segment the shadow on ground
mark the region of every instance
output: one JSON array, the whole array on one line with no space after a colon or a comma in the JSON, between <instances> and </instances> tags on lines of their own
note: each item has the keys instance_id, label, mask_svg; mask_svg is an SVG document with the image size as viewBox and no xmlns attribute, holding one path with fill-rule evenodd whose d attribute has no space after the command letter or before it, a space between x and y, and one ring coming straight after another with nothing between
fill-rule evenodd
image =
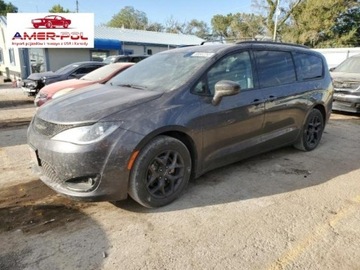
<instances>
[{"instance_id":1,"label":"shadow on ground","mask_svg":"<svg viewBox=\"0 0 360 270\"><path fill-rule=\"evenodd\" d=\"M2 245L0 252L0 269L97 269L101 268L104 256L109 247L107 236L99 224L80 210L95 204L75 202L58 195L38 180L14 186L0 190L0 241Z\"/></svg>"}]
</instances>

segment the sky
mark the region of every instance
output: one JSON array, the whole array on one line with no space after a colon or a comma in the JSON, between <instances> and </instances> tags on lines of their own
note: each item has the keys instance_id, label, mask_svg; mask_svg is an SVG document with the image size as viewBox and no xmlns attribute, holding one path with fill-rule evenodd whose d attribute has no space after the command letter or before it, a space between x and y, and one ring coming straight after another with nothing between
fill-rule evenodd
<instances>
[{"instance_id":1,"label":"sky","mask_svg":"<svg viewBox=\"0 0 360 270\"><path fill-rule=\"evenodd\" d=\"M205 21L210 27L211 18L216 14L226 15L229 13L239 13L237 12L251 13L256 12L251 5L253 0L163 0L78 0L79 6L79 12L95 14L95 25L105 24L110 21L113 16L126 6L132 6L137 10L145 12L149 21L164 24L171 18L180 23L185 23L195 19ZM18 8L19 12L30 13L47 13L54 5L59 4L66 9L75 12L76 8L76 0L13 0L5 0L6 3L10 2Z\"/></svg>"}]
</instances>

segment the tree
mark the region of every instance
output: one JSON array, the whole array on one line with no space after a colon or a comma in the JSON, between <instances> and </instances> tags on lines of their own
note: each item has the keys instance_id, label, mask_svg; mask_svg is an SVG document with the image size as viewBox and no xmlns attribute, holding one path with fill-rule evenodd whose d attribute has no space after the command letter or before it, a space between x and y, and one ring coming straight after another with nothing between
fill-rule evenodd
<instances>
[{"instance_id":1,"label":"tree","mask_svg":"<svg viewBox=\"0 0 360 270\"><path fill-rule=\"evenodd\" d=\"M48 11L51 13L70 13L70 10L69 9L65 9L59 4L55 5Z\"/></svg>"},{"instance_id":2,"label":"tree","mask_svg":"<svg viewBox=\"0 0 360 270\"><path fill-rule=\"evenodd\" d=\"M8 4L6 3L2 0L0 0L0 15L6 16L7 13L16 13L18 12L18 8L15 6L10 2Z\"/></svg>"},{"instance_id":3,"label":"tree","mask_svg":"<svg viewBox=\"0 0 360 270\"><path fill-rule=\"evenodd\" d=\"M170 18L166 20L165 25L165 32L170 33L174 33L179 34L179 33L183 34L186 32L185 27L186 29L186 25L185 23L181 23L176 20L171 16Z\"/></svg>"},{"instance_id":4,"label":"tree","mask_svg":"<svg viewBox=\"0 0 360 270\"><path fill-rule=\"evenodd\" d=\"M162 24L154 22L155 23L151 23L146 26L146 30L148 31L163 32L165 28L164 27Z\"/></svg>"},{"instance_id":5,"label":"tree","mask_svg":"<svg viewBox=\"0 0 360 270\"><path fill-rule=\"evenodd\" d=\"M275 27L275 20L276 14L278 18L276 26L277 33L282 31L282 29L289 18L298 7L302 3L307 0L290 0L280 1L285 5L277 6L280 2L279 0L252 0L254 6L258 9L260 14L264 17L263 22L264 25L267 30L267 35L271 37L274 33ZM275 13L279 12L278 14Z\"/></svg>"},{"instance_id":6,"label":"tree","mask_svg":"<svg viewBox=\"0 0 360 270\"><path fill-rule=\"evenodd\" d=\"M187 24L185 28L185 34L188 34L195 35L201 38L205 39L209 36L210 32L210 30L207 24L203 21L199 21L199 20L194 19L187 23Z\"/></svg>"},{"instance_id":7,"label":"tree","mask_svg":"<svg viewBox=\"0 0 360 270\"><path fill-rule=\"evenodd\" d=\"M225 16L223 15L214 15L211 21L214 35L230 40L240 40L255 39L257 35L264 35L263 17L259 15L242 13L231 14L231 13Z\"/></svg>"},{"instance_id":8,"label":"tree","mask_svg":"<svg viewBox=\"0 0 360 270\"><path fill-rule=\"evenodd\" d=\"M223 15L214 15L212 19L211 18L211 23L213 30L214 34L222 37L227 38L230 36L229 31L229 29L231 21L232 14L229 14L225 16Z\"/></svg>"},{"instance_id":9,"label":"tree","mask_svg":"<svg viewBox=\"0 0 360 270\"><path fill-rule=\"evenodd\" d=\"M348 46L348 44L355 41L359 25L358 16L359 13L353 7L357 1L351 0L306 0L299 5L299 8L292 14L288 23L288 27L284 29L284 33L283 36L285 41L295 42L312 47L337 47Z\"/></svg>"},{"instance_id":10,"label":"tree","mask_svg":"<svg viewBox=\"0 0 360 270\"><path fill-rule=\"evenodd\" d=\"M354 7L349 9L338 17L337 22L334 28L333 29L335 35L338 36L347 36L348 38L346 46L347 45L348 45L356 47L360 46L360 7Z\"/></svg>"},{"instance_id":11,"label":"tree","mask_svg":"<svg viewBox=\"0 0 360 270\"><path fill-rule=\"evenodd\" d=\"M127 6L122 9L121 9L119 13L115 14L112 18L107 24L107 26L112 27L124 27L130 29L138 29L143 30L147 28L148 24L148 19L145 13L141 11L137 10L130 6Z\"/></svg>"}]
</instances>

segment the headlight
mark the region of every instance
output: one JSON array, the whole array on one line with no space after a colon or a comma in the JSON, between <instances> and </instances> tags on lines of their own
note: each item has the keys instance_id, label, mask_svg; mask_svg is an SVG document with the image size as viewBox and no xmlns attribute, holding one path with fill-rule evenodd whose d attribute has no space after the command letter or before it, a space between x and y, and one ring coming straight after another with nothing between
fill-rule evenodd
<instances>
[{"instance_id":1,"label":"headlight","mask_svg":"<svg viewBox=\"0 0 360 270\"><path fill-rule=\"evenodd\" d=\"M54 99L59 97L75 89L76 88L67 88L63 89L55 93L52 97Z\"/></svg>"},{"instance_id":2,"label":"headlight","mask_svg":"<svg viewBox=\"0 0 360 270\"><path fill-rule=\"evenodd\" d=\"M111 122L99 122L90 126L83 126L70 129L63 131L51 138L53 140L69 142L77 144L88 144L97 142L101 140L110 134L118 128L118 124Z\"/></svg>"},{"instance_id":3,"label":"headlight","mask_svg":"<svg viewBox=\"0 0 360 270\"><path fill-rule=\"evenodd\" d=\"M45 99L47 99L48 94L47 93L43 93L40 91L36 96L36 98Z\"/></svg>"},{"instance_id":4,"label":"headlight","mask_svg":"<svg viewBox=\"0 0 360 270\"><path fill-rule=\"evenodd\" d=\"M42 77L41 80L44 84L46 81L46 77Z\"/></svg>"}]
</instances>

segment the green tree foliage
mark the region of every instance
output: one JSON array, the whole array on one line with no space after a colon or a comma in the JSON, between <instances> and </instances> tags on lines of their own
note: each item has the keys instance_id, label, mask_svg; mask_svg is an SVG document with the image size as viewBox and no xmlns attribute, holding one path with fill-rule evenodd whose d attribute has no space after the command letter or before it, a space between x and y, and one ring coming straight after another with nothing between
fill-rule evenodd
<instances>
[{"instance_id":1,"label":"green tree foliage","mask_svg":"<svg viewBox=\"0 0 360 270\"><path fill-rule=\"evenodd\" d=\"M307 0L280 0L282 1L274 0L252 0L253 6L257 8L258 12L264 17L263 24L269 37L273 36L275 29L275 19L276 15L278 16L277 21L276 33L281 33L291 15L297 10L300 4Z\"/></svg>"},{"instance_id":2,"label":"green tree foliage","mask_svg":"<svg viewBox=\"0 0 360 270\"><path fill-rule=\"evenodd\" d=\"M146 30L148 31L163 32L164 30L164 26L162 24L154 22L155 23L151 23L146 26Z\"/></svg>"},{"instance_id":3,"label":"green tree foliage","mask_svg":"<svg viewBox=\"0 0 360 270\"><path fill-rule=\"evenodd\" d=\"M187 24L185 28L185 34L188 34L195 35L201 38L205 39L209 36L210 32L210 30L207 24L203 21L199 21L199 20L194 19L187 23Z\"/></svg>"},{"instance_id":4,"label":"green tree foliage","mask_svg":"<svg viewBox=\"0 0 360 270\"><path fill-rule=\"evenodd\" d=\"M213 16L211 22L214 34L222 37L229 40L238 40L255 39L259 35L264 35L264 28L262 22L264 17L254 14L238 13L235 14L221 15L217 15Z\"/></svg>"},{"instance_id":5,"label":"green tree foliage","mask_svg":"<svg viewBox=\"0 0 360 270\"><path fill-rule=\"evenodd\" d=\"M7 13L16 13L18 12L18 8L15 6L10 2L8 4L6 3L2 0L0 0L0 15L6 16Z\"/></svg>"},{"instance_id":6,"label":"green tree foliage","mask_svg":"<svg viewBox=\"0 0 360 270\"><path fill-rule=\"evenodd\" d=\"M48 11L51 13L70 13L70 10L69 9L65 9L59 4L55 5Z\"/></svg>"},{"instance_id":7,"label":"green tree foliage","mask_svg":"<svg viewBox=\"0 0 360 270\"><path fill-rule=\"evenodd\" d=\"M287 28L283 32L283 39L286 41L294 42L307 45L311 47L339 47L348 46L356 41L356 35L358 35L359 20L359 8L353 8L357 1L351 0L306 0L299 5L298 9L294 11L290 17Z\"/></svg>"},{"instance_id":8,"label":"green tree foliage","mask_svg":"<svg viewBox=\"0 0 360 270\"><path fill-rule=\"evenodd\" d=\"M115 14L112 18L107 24L107 26L112 27L122 27L130 29L136 29L143 30L147 28L148 24L148 19L145 13L141 11L137 10L130 6L127 6L122 9L121 9L119 13Z\"/></svg>"}]
</instances>

